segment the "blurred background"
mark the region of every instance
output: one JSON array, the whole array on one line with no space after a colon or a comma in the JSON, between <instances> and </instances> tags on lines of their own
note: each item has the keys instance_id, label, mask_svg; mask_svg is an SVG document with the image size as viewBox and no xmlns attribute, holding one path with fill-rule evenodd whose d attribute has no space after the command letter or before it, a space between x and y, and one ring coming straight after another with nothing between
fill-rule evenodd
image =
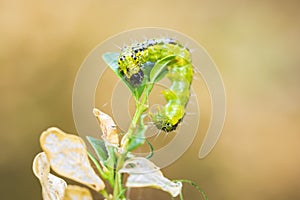
<instances>
[{"instance_id":1,"label":"blurred background","mask_svg":"<svg viewBox=\"0 0 300 200\"><path fill-rule=\"evenodd\" d=\"M198 152L204 136L209 119L209 112L204 112L201 119L203 125L191 147L178 161L163 170L164 174L171 179L180 179L185 178L193 180L206 192L210 200L259 200L300 199L300 102L300 78L300 39L300 5L298 1L243 1L231 0L224 2L214 0L210 1L195 0L185 1L169 0L135 1L131 0L123 1L76 1L1 0L0 5L0 87L1 91L0 110L0 181L1 199L41 199L41 190L39 182L32 173L31 166L34 156L41 151L39 144L39 136L42 131L51 126L56 126L67 132L76 133L72 115L72 90L77 71L84 59L95 46L109 37L122 31L138 27L153 26L175 29L193 38L205 47L219 68L225 83L227 98L227 117L222 135L217 145L211 154L203 160L198 160ZM133 199L170 199L169 195L154 189L135 189ZM183 191L186 200L200 199L200 194L187 184Z\"/></svg>"}]
</instances>

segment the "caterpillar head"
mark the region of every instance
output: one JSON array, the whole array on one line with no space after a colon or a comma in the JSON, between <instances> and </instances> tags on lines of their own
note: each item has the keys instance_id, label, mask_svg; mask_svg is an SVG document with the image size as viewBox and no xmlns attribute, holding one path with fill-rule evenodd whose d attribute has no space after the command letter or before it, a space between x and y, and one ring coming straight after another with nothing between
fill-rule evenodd
<instances>
[{"instance_id":1,"label":"caterpillar head","mask_svg":"<svg viewBox=\"0 0 300 200\"><path fill-rule=\"evenodd\" d=\"M167 116L163 116L160 114L158 114L153 117L153 119L154 123L158 129L162 130L166 132L170 132L176 129L178 125L180 122L181 121L177 121L177 123L173 124L171 118L170 120Z\"/></svg>"},{"instance_id":2,"label":"caterpillar head","mask_svg":"<svg viewBox=\"0 0 300 200\"><path fill-rule=\"evenodd\" d=\"M165 114L163 110L159 110L159 111L155 113L151 113L150 111L150 116L152 120L157 128L166 132L170 132L176 129L181 120L182 119L177 120L171 119L170 116L168 116Z\"/></svg>"},{"instance_id":3,"label":"caterpillar head","mask_svg":"<svg viewBox=\"0 0 300 200\"><path fill-rule=\"evenodd\" d=\"M150 117L154 123L157 128L166 132L170 132L174 130L175 130L182 120L184 115L184 107L180 105L177 105L171 102L169 102L168 106L162 107L161 105L157 105L152 107L150 113ZM172 106L169 105L173 104L172 105Z\"/></svg>"},{"instance_id":4,"label":"caterpillar head","mask_svg":"<svg viewBox=\"0 0 300 200\"><path fill-rule=\"evenodd\" d=\"M144 74L141 68L141 65L139 59L139 54L137 54L133 51L129 51L126 49L124 50L123 50L118 60L119 72L124 75L126 79L133 87L137 87L142 83L144 76Z\"/></svg>"}]
</instances>

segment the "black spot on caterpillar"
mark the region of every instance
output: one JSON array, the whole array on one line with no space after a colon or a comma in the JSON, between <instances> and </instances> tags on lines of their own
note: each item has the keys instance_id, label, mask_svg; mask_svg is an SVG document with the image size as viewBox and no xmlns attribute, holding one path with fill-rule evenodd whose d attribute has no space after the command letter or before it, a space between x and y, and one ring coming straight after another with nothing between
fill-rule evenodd
<instances>
[{"instance_id":1,"label":"black spot on caterpillar","mask_svg":"<svg viewBox=\"0 0 300 200\"><path fill-rule=\"evenodd\" d=\"M122 48L118 63L120 73L124 75L126 79L133 87L137 87L142 84L144 77L143 66L147 63L154 63L170 55L175 55L175 57L168 66L168 71L166 75L172 83L169 89L163 91L163 95L167 101L166 105L155 113L151 114L151 117L157 127L162 130L168 132L175 130L185 114L185 108L190 96L190 87L193 76L193 67L191 63L191 56L189 50L177 41L171 38L162 38L158 39L154 39L146 40L140 43L136 42L129 46Z\"/></svg>"}]
</instances>

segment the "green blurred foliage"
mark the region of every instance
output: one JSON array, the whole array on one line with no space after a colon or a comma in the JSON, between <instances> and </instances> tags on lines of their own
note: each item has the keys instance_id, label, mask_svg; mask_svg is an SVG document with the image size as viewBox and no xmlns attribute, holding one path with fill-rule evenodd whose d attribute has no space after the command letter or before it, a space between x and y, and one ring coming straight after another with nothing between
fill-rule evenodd
<instances>
[{"instance_id":1,"label":"green blurred foliage","mask_svg":"<svg viewBox=\"0 0 300 200\"><path fill-rule=\"evenodd\" d=\"M38 141L40 133L50 126L56 126L68 132L76 133L72 115L71 103L73 83L80 65L91 49L111 35L132 28L147 26L158 26L174 29L189 35L204 46L217 64L224 79L227 95L228 112L223 134L214 151L205 160L198 160L197 155L209 121L209 112L203 105L201 120L202 127L191 147L177 162L163 170L167 177L177 179L185 178L195 180L208 195L210 200L220 199L227 200L249 200L300 199L300 164L299 153L300 95L299 91L300 55L300 14L298 1L207 1L198 0L182 1L173 0L133 1L41 1L1 0L0 5L0 85L1 93L0 116L1 126L0 153L1 199L41 199L41 191L38 180L32 175L31 166L33 158L40 150ZM168 195L157 190L149 189L133 189L134 199L169 199ZM199 195L192 187L186 186L184 192L186 199L199 199ZM102 94L108 94L112 88L108 87ZM204 101L204 105L210 104Z\"/></svg>"}]
</instances>

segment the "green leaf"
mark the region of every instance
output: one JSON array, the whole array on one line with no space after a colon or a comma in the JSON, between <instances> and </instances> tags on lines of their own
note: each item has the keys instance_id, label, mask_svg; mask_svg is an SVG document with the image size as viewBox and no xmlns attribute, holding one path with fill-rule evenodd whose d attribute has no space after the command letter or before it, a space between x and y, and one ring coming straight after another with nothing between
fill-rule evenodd
<instances>
[{"instance_id":1,"label":"green leaf","mask_svg":"<svg viewBox=\"0 0 300 200\"><path fill-rule=\"evenodd\" d=\"M154 83L157 82L163 78L168 71L168 68L167 68L172 62L176 56L174 55L169 55L171 56L167 56L160 60L156 62L150 73L150 82Z\"/></svg>"},{"instance_id":2,"label":"green leaf","mask_svg":"<svg viewBox=\"0 0 300 200\"><path fill-rule=\"evenodd\" d=\"M141 96L144 90L145 86L146 85L142 83L139 87L136 87L136 88L131 85L119 71L118 61L119 53L113 52L106 52L108 53L104 53L102 56L103 59L106 63L113 71L126 85L130 90L135 99L138 100Z\"/></svg>"},{"instance_id":3,"label":"green leaf","mask_svg":"<svg viewBox=\"0 0 300 200\"><path fill-rule=\"evenodd\" d=\"M140 122L138 127L135 133L136 134L133 134L129 140L127 148L128 151L132 151L143 144L144 144L145 140L145 136L144 135L148 127L143 124L143 120L146 115L144 115L140 118Z\"/></svg>"},{"instance_id":4,"label":"green leaf","mask_svg":"<svg viewBox=\"0 0 300 200\"><path fill-rule=\"evenodd\" d=\"M109 143L105 143L105 141L88 136L87 137L88 141L89 141L97 155L99 159L109 170L114 169L116 162L117 159L114 151L116 147L108 144ZM108 176L110 176L109 173Z\"/></svg>"},{"instance_id":5,"label":"green leaf","mask_svg":"<svg viewBox=\"0 0 300 200\"><path fill-rule=\"evenodd\" d=\"M100 139L92 138L94 137L87 136L87 138L89 142L92 146L102 164L106 167L106 170L102 170L100 165L97 164L97 162L90 153L90 157L95 164L99 171L102 178L106 179L113 188L114 184L114 172L115 166L117 159L114 152L116 147L111 145L108 143Z\"/></svg>"},{"instance_id":6,"label":"green leaf","mask_svg":"<svg viewBox=\"0 0 300 200\"><path fill-rule=\"evenodd\" d=\"M94 150L95 151L97 156L101 162L103 162L107 160L108 158L108 153L106 149L105 142L102 140L98 139L88 136L86 137L89 142L92 146Z\"/></svg>"},{"instance_id":7,"label":"green leaf","mask_svg":"<svg viewBox=\"0 0 300 200\"><path fill-rule=\"evenodd\" d=\"M118 58L120 54L121 53L113 52L106 52L108 53L104 53L102 56L103 60L105 61L107 65L115 71L116 70L118 70Z\"/></svg>"},{"instance_id":8,"label":"green leaf","mask_svg":"<svg viewBox=\"0 0 300 200\"><path fill-rule=\"evenodd\" d=\"M106 161L104 162L105 166L109 169L114 169L115 167L115 166L117 159L115 153L115 149L116 147L109 145L107 145L106 148L108 152L108 157Z\"/></svg>"}]
</instances>

